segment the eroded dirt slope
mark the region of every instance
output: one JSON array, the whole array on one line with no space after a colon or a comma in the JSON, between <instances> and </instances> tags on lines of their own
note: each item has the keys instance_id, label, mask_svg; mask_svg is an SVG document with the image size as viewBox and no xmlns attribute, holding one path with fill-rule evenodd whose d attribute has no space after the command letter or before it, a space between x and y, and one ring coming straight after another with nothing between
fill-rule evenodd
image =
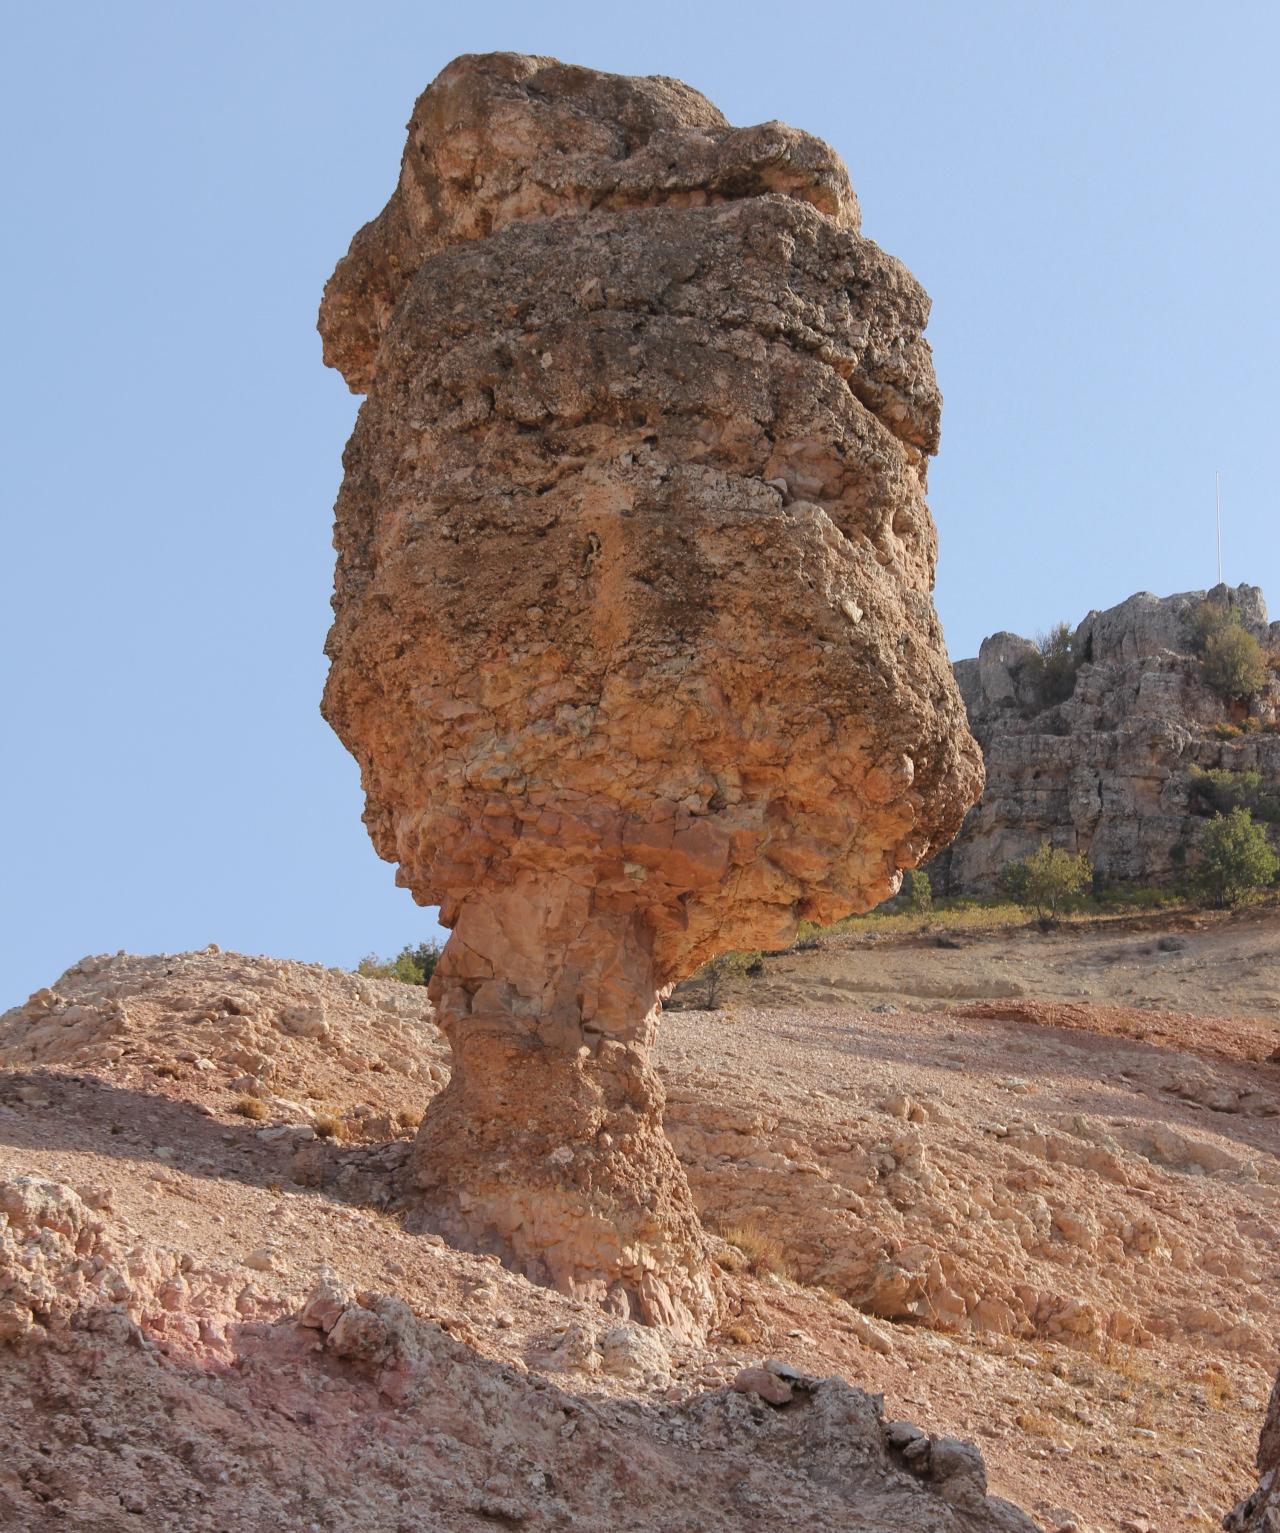
<instances>
[{"instance_id":1,"label":"eroded dirt slope","mask_svg":"<svg viewBox=\"0 0 1280 1533\"><path fill-rule=\"evenodd\" d=\"M994 1491L1030 1509L1045 1528L1210 1527L1247 1487L1280 1319L1280 1069L1265 1063L1270 1023L1208 1029L1195 1018L1076 1006L996 1016L799 1004L667 1015L660 1046L670 1130L724 1264L734 1313L706 1348L676 1348L402 1227L391 1187L418 1113L449 1067L421 991L314 967L209 951L172 958L91 959L0 1021L0 1325L11 1346L0 1379L6 1437L18 1445L0 1470L0 1506L16 1526L248 1528L551 1527L738 1527L765 1508L819 1528L999 1528L1008 1512L965 1512L960 1487L917 1477L857 1391L797 1389L781 1410L728 1388L740 1369L769 1358L885 1396L884 1415L980 1443ZM299 1324L321 1282L337 1291L321 1326ZM836 1482L820 1466L834 1454L845 1467Z\"/></svg>"},{"instance_id":2,"label":"eroded dirt slope","mask_svg":"<svg viewBox=\"0 0 1280 1533\"><path fill-rule=\"evenodd\" d=\"M1262 1019L1268 1034L1280 1023L1280 910L1272 906L1226 913L1157 913L1145 916L1109 918L1042 931L1032 922L986 931L950 924L944 913L906 937L883 935L873 923L859 925L811 950L767 957L763 974L751 983L749 996L759 1006L893 1003L904 1008L927 1010L967 999L1030 999L1172 1010L1193 1016ZM689 985L691 1002L698 987Z\"/></svg>"}]
</instances>

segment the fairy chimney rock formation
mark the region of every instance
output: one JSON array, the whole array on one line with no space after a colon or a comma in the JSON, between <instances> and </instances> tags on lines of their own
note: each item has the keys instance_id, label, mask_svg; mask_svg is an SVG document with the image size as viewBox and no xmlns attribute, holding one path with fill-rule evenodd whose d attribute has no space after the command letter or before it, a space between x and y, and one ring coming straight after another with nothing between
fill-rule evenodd
<instances>
[{"instance_id":1,"label":"fairy chimney rock formation","mask_svg":"<svg viewBox=\"0 0 1280 1533\"><path fill-rule=\"evenodd\" d=\"M421 904L437 904L451 933L432 991L455 1057L454 1078L425 1118L413 1165L423 1209L441 1232L614 1309L697 1334L716 1313L717 1294L688 1187L661 1129L662 1090L648 1056L664 991L721 949L786 945L801 917L825 922L878 903L955 832L982 774L931 600L937 538L925 500L927 458L937 447L940 399L923 333L929 300L905 268L859 234L858 208L842 162L820 141L779 123L733 129L704 97L673 79L611 76L542 58L500 54L455 60L416 103L396 192L333 273L320 312L326 357L366 399L348 449L336 514L337 571L324 714L360 763L372 841Z\"/></svg>"}]
</instances>

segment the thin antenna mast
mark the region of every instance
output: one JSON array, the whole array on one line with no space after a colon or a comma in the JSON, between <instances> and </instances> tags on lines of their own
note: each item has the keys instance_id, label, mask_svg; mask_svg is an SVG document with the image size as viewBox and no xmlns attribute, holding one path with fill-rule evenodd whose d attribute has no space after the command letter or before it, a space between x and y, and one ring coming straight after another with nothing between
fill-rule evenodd
<instances>
[{"instance_id":1,"label":"thin antenna mast","mask_svg":"<svg viewBox=\"0 0 1280 1533\"><path fill-rule=\"evenodd\" d=\"M1215 495L1218 585L1223 584L1222 550L1221 539L1221 472L1215 472Z\"/></svg>"}]
</instances>

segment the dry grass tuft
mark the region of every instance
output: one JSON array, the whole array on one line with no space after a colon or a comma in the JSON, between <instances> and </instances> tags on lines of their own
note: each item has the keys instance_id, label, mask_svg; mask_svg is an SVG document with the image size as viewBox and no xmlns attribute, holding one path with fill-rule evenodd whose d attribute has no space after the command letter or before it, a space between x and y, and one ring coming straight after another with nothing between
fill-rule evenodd
<instances>
[{"instance_id":1,"label":"dry grass tuft","mask_svg":"<svg viewBox=\"0 0 1280 1533\"><path fill-rule=\"evenodd\" d=\"M1061 1423L1051 1416L1032 1407L1024 1407L1015 1414L1015 1422L1020 1430L1030 1436L1053 1440L1057 1438L1061 1430Z\"/></svg>"},{"instance_id":2,"label":"dry grass tuft","mask_svg":"<svg viewBox=\"0 0 1280 1533\"><path fill-rule=\"evenodd\" d=\"M753 1219L745 1219L730 1223L710 1222L710 1226L736 1251L741 1259L741 1265L731 1255L727 1263L722 1257L721 1265L731 1271L747 1270L754 1276L773 1275L791 1278L793 1271L784 1244Z\"/></svg>"},{"instance_id":3,"label":"dry grass tuft","mask_svg":"<svg viewBox=\"0 0 1280 1533\"><path fill-rule=\"evenodd\" d=\"M1119 1342L1105 1334L1096 1337L1090 1350L1098 1360L1116 1374L1135 1383L1146 1385L1154 1381L1156 1372L1151 1355L1132 1343Z\"/></svg>"},{"instance_id":4,"label":"dry grass tuft","mask_svg":"<svg viewBox=\"0 0 1280 1533\"><path fill-rule=\"evenodd\" d=\"M266 1103L257 1098L249 1096L243 1096L237 1100L233 1107L233 1111L246 1118L255 1121L264 1121L269 1115L269 1109Z\"/></svg>"},{"instance_id":5,"label":"dry grass tuft","mask_svg":"<svg viewBox=\"0 0 1280 1533\"><path fill-rule=\"evenodd\" d=\"M344 1121L340 1116L330 1113L319 1113L312 1118L312 1128L318 1137L328 1139L343 1140L346 1136L346 1126Z\"/></svg>"},{"instance_id":6,"label":"dry grass tuft","mask_svg":"<svg viewBox=\"0 0 1280 1533\"><path fill-rule=\"evenodd\" d=\"M1208 1365L1192 1376L1193 1381L1200 1386L1210 1407L1214 1409L1221 1409L1235 1400L1235 1389L1230 1379L1220 1369Z\"/></svg>"}]
</instances>

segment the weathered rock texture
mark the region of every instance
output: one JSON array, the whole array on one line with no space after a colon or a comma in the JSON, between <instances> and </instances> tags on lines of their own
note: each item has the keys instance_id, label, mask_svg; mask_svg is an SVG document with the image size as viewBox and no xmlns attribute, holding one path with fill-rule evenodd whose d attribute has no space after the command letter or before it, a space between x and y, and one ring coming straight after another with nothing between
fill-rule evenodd
<instances>
[{"instance_id":1,"label":"weathered rock texture","mask_svg":"<svg viewBox=\"0 0 1280 1533\"><path fill-rule=\"evenodd\" d=\"M1228 1533L1280 1533L1280 1375L1278 1375L1271 1394L1260 1439L1256 1461L1260 1481L1255 1490L1230 1512L1222 1524Z\"/></svg>"},{"instance_id":2,"label":"weathered rock texture","mask_svg":"<svg viewBox=\"0 0 1280 1533\"><path fill-rule=\"evenodd\" d=\"M1195 770L1259 771L1265 783L1280 789L1280 734L1263 732L1276 724L1280 678L1252 704L1259 730L1226 740L1214 734L1215 725L1245 721L1246 709L1229 705L1204 682L1191 621L1206 599L1232 603L1248 631L1271 648L1280 647L1280 623L1269 624L1261 590L1245 585L1159 597L1140 592L1112 609L1091 612L1074 632L1073 649L1083 658L1071 697L1059 704L1043 706L1038 693L1034 643L1008 632L986 638L977 659L959 661L954 668L986 766L986 788L953 844L929 868L936 889L990 893L1008 864L1034 850L1042 838L1090 857L1096 871L1111 881L1168 882L1193 862L1206 811L1192 790Z\"/></svg>"},{"instance_id":3,"label":"weathered rock texture","mask_svg":"<svg viewBox=\"0 0 1280 1533\"><path fill-rule=\"evenodd\" d=\"M883 1426L904 1419L983 1444L993 1490L1036 1513L1038 1526L1110 1532L1141 1512L1159 1533L1189 1525L1188 1506L1226 1510L1254 1482L1253 1450L1280 1355L1280 1073L1262 1063L1274 1030L1254 1018L1247 968L1219 946L1208 923L1185 952L1146 960L1220 978L1220 1017L1017 1001L1007 1022L938 1011L871 1012L823 994L829 948L773 960L732 1014L672 1011L654 1052L669 1093L668 1124L722 1268L727 1326L702 1345L622 1321L385 1216L390 1166L412 1150L404 1119L447 1074L448 1052L420 989L288 961L223 952L84 958L0 1022L0 1529L31 1530L390 1533L398 1529L733 1530L762 1517L809 1529L920 1533L998 1528L945 1503L954 1460L892 1430L890 1463L918 1482L914 1491L883 1471L876 1437L851 1423L831 1437L812 1412L819 1397L780 1374L794 1398L777 1410L727 1388L744 1367L779 1359L809 1377L843 1376L885 1402ZM1002 976L1026 940L1012 937L963 950L912 947L925 986L963 956ZM1274 949L1278 920L1262 912L1231 926L1231 953ZM1075 930L1034 943L1086 968L1097 940ZM788 971L789 999L767 975ZM268 1116L242 1115L253 1096Z\"/></svg>"},{"instance_id":4,"label":"weathered rock texture","mask_svg":"<svg viewBox=\"0 0 1280 1533\"><path fill-rule=\"evenodd\" d=\"M616 1404L597 1387L586 1397L490 1360L393 1294L351 1287L327 1273L302 1298L254 1289L233 1266L208 1267L99 1215L67 1184L29 1175L0 1178L0 1424L6 1428L0 1478L0 1527L32 1533L71 1528L103 1533L166 1526L207 1533L234 1528L366 1530L514 1527L596 1533L615 1528L736 1530L759 1505L823 1533L857 1527L869 1533L1037 1533L1031 1518L987 1490L987 1466L974 1443L884 1418L883 1401L834 1377L755 1370L785 1393L774 1410L760 1393L721 1387L675 1409L649 1400ZM602 1353L578 1327L598 1366L625 1376L630 1326L604 1333Z\"/></svg>"},{"instance_id":5,"label":"weathered rock texture","mask_svg":"<svg viewBox=\"0 0 1280 1533\"><path fill-rule=\"evenodd\" d=\"M338 561L325 715L361 764L370 834L405 885L453 931L432 989L456 1060L452 1083L424 1122L414 1167L434 1223L452 1238L500 1252L532 1275L667 1325L698 1329L715 1310L701 1230L661 1124L662 1092L647 1056L664 990L720 949L785 945L801 916L826 922L884 899L906 869L945 845L977 791L980 769L930 600L937 540L924 497L927 457L936 449L940 400L923 331L929 301L907 271L858 233L858 209L841 161L821 142L780 124L734 130L702 96L673 80L629 79L505 53L456 60L417 102L396 193L334 272L320 312L326 359L368 396L347 451L335 531Z\"/></svg>"}]
</instances>

